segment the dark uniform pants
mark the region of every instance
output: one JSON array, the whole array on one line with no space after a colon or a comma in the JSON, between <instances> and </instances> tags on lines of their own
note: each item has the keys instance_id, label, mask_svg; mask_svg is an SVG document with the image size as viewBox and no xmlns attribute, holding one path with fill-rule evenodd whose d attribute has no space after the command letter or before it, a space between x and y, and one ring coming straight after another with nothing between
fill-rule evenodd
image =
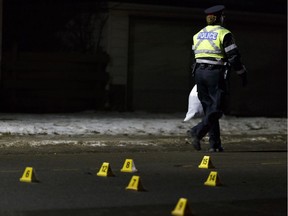
<instances>
[{"instance_id":1,"label":"dark uniform pants","mask_svg":"<svg viewBox=\"0 0 288 216\"><path fill-rule=\"evenodd\" d=\"M209 142L211 148L217 148L221 147L220 131L219 120L223 114L223 109L225 93L225 89L224 70L225 70L224 66L204 64L200 64L196 69L195 74L195 81L197 85L198 97L202 104L205 115L200 123L191 129L192 135L197 136L200 140L209 132Z\"/></svg>"}]
</instances>

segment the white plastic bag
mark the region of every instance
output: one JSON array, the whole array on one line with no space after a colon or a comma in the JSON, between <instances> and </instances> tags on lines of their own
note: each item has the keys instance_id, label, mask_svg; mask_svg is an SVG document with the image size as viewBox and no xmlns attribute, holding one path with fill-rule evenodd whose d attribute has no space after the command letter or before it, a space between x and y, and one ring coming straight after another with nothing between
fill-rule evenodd
<instances>
[{"instance_id":1,"label":"white plastic bag","mask_svg":"<svg viewBox=\"0 0 288 216\"><path fill-rule=\"evenodd\" d=\"M188 111L184 120L185 121L187 121L191 119L192 118L200 117L204 115L203 108L201 103L199 99L198 98L197 85L194 85L194 86L191 91L189 95L188 106Z\"/></svg>"}]
</instances>

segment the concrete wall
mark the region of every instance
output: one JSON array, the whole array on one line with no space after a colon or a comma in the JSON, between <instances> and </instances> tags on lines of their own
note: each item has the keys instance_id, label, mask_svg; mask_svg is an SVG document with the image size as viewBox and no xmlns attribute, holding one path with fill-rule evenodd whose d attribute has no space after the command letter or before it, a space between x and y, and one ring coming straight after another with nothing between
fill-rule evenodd
<instances>
[{"instance_id":1,"label":"concrete wall","mask_svg":"<svg viewBox=\"0 0 288 216\"><path fill-rule=\"evenodd\" d=\"M100 44L109 55L109 65L105 68L107 60L104 52L86 54L78 50L66 51L49 50L51 46L64 46L58 41L52 41L53 37L58 29L65 36L65 23L73 18L74 14L66 13L70 16L63 19L61 9L50 3L49 11L41 4L35 6L31 14L30 8L22 9L23 4L14 1L3 23L7 22L4 29L5 47L2 51L1 102L0 110L9 111L36 111L41 112L52 111L71 111L87 109L101 109L107 103L112 110L130 111L173 112L187 112L188 95L194 83L189 69L193 59L191 48L193 34L206 25L203 11L199 9L137 4L110 3L108 12L104 10L103 18L108 17L102 35L97 35L96 41L101 38ZM240 79L233 73L231 77L231 89L227 106L230 113L234 115L257 116L287 116L287 40L286 17L282 15L246 13L231 11L227 11L227 26L234 34L245 64L249 72L249 85L245 88L241 88ZM58 11L58 18L55 14L52 20L46 16L41 16L44 22L34 22L41 13L38 9L39 5L45 13L50 14L50 10ZM109 89L106 85L106 71L110 74ZM14 16L15 6L23 17ZM90 9L89 5L82 5L83 9ZM40 29L34 29L39 23ZM71 45L77 44L70 40ZM74 8L78 7L75 2ZM0 29L2 23L0 18Z\"/></svg>"},{"instance_id":2,"label":"concrete wall","mask_svg":"<svg viewBox=\"0 0 288 216\"><path fill-rule=\"evenodd\" d=\"M230 103L229 103L232 114L251 115L284 116L287 114L287 46L286 19L282 16L274 15L242 14L244 15L230 13L228 16L231 21L231 30L235 35L236 41L240 49L242 55L243 61L247 68L249 73L249 82L247 88L241 88L238 77L235 76L231 77L231 88Z\"/></svg>"},{"instance_id":3,"label":"concrete wall","mask_svg":"<svg viewBox=\"0 0 288 216\"><path fill-rule=\"evenodd\" d=\"M107 31L108 31L107 36L108 42L107 47L107 51L111 58L111 60L107 68L107 72L112 76L112 83L121 85L126 84L127 80L128 62L128 51L129 29L129 18L127 14L117 14L116 12L112 11L109 15Z\"/></svg>"},{"instance_id":4,"label":"concrete wall","mask_svg":"<svg viewBox=\"0 0 288 216\"><path fill-rule=\"evenodd\" d=\"M193 59L191 49L192 35L205 25L204 18L202 11L185 8L176 8L122 4L111 8L108 30L109 28L109 35L107 43L107 51L112 60L109 66L109 71L115 82L125 86L125 107L131 110L140 110L162 112L185 112L187 107L187 100L189 92L193 84L190 74L189 66ZM227 27L233 32L243 57L243 61L249 71L249 86L242 88L240 79L233 73L231 77L231 88L227 107L230 114L250 116L260 115L269 116L286 116L287 93L286 88L287 83L286 66L286 21L285 16L266 14L258 14L227 11Z\"/></svg>"}]
</instances>

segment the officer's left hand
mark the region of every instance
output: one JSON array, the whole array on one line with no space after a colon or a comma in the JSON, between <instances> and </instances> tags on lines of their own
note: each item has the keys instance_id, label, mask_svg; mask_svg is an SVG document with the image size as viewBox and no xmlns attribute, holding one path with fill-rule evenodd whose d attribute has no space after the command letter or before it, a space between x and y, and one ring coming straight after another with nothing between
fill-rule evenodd
<instances>
[{"instance_id":1,"label":"officer's left hand","mask_svg":"<svg viewBox=\"0 0 288 216\"><path fill-rule=\"evenodd\" d=\"M244 72L244 73L240 75L240 76L242 80L242 86L245 87L248 85L247 72Z\"/></svg>"},{"instance_id":2,"label":"officer's left hand","mask_svg":"<svg viewBox=\"0 0 288 216\"><path fill-rule=\"evenodd\" d=\"M248 74L245 66L243 64L242 68L243 67L240 74L239 75L241 78L242 82L242 86L245 87L249 84L248 83L247 74Z\"/></svg>"}]
</instances>

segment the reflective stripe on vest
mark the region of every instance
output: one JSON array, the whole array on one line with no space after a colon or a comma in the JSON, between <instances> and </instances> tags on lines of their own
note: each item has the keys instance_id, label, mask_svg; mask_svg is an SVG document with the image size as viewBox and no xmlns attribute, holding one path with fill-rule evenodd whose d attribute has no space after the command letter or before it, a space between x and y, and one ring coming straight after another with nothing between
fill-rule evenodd
<instances>
[{"instance_id":1,"label":"reflective stripe on vest","mask_svg":"<svg viewBox=\"0 0 288 216\"><path fill-rule=\"evenodd\" d=\"M226 65L227 63L228 62L224 62L220 60L221 61L216 61L204 59L196 59L196 63L213 64L211 65Z\"/></svg>"}]
</instances>

